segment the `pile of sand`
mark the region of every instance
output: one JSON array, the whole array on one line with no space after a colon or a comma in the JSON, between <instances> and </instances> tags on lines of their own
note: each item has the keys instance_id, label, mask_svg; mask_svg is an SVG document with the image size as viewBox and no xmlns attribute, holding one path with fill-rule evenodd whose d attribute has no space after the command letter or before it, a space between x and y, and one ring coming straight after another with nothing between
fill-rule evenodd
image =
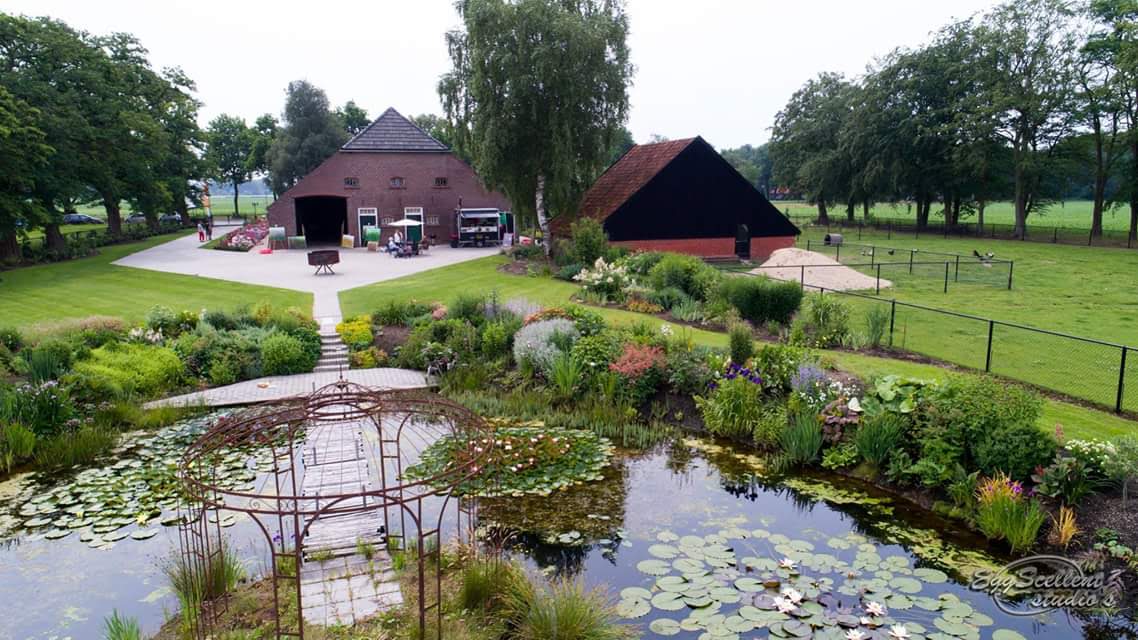
<instances>
[{"instance_id":1,"label":"pile of sand","mask_svg":"<svg viewBox=\"0 0 1138 640\"><path fill-rule=\"evenodd\" d=\"M806 265L804 278L806 287L822 288L841 291L873 289L877 287L877 277L865 274L843 265L826 255L797 248L778 249L759 268L753 269L751 273L787 281L799 282L803 277L802 265ZM889 281L882 279L880 283L881 288L892 286Z\"/></svg>"}]
</instances>

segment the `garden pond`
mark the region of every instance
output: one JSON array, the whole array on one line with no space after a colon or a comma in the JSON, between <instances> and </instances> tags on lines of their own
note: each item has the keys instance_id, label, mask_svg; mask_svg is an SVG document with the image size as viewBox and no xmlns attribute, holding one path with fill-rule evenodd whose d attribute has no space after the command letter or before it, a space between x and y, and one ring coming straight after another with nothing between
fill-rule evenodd
<instances>
[{"instance_id":1,"label":"garden pond","mask_svg":"<svg viewBox=\"0 0 1138 640\"><path fill-rule=\"evenodd\" d=\"M888 639L895 625L904 624L903 636L930 640L1119 637L1121 632L1091 633L1080 618L1062 611L1030 616L1011 615L998 608L988 595L968 590L966 577L976 570L1000 566L1007 560L989 553L985 540L895 499L837 476L767 476L761 458L725 443L681 436L647 451L617 451L602 478L545 496L502 497L482 500L483 533L525 557L529 565L546 574L578 577L609 591L621 616L648 638L669 637L691 640L773 637L845 638L852 627L866 632L865 638ZM0 638L100 638L103 618L113 611L138 618L146 632L154 632L177 605L160 567L178 548L173 471L184 446L207 425L209 418L194 418L157 432L127 437L110 464L48 479L18 476L0 486ZM256 550L260 535L250 520L222 517L229 540L255 576L266 566ZM260 463L236 453L226 467L233 487L256 482Z\"/></svg>"}]
</instances>

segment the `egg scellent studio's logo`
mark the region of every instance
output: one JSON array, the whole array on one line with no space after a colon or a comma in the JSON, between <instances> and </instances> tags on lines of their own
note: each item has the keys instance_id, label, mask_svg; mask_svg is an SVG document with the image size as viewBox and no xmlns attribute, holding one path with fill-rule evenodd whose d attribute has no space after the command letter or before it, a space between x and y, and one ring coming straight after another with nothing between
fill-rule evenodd
<instances>
[{"instance_id":1,"label":"egg scellent studio's logo","mask_svg":"<svg viewBox=\"0 0 1138 640\"><path fill-rule=\"evenodd\" d=\"M1080 563L1065 557L1052 555L1037 555L1016 560L997 570L983 569L973 575L969 585L970 589L989 594L999 609L1011 615L1031 616L1062 608L1088 610L1116 607L1122 600L1122 571L1087 570Z\"/></svg>"}]
</instances>

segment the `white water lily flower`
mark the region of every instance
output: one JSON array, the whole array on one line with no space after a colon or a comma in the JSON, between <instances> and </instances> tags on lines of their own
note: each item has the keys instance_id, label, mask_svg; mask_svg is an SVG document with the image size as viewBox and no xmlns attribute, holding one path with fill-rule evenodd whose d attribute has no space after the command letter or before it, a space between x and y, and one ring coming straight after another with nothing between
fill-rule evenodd
<instances>
[{"instance_id":1,"label":"white water lily flower","mask_svg":"<svg viewBox=\"0 0 1138 640\"><path fill-rule=\"evenodd\" d=\"M779 597L773 601L779 612L784 614L793 612L798 606L787 598Z\"/></svg>"},{"instance_id":2,"label":"white water lily flower","mask_svg":"<svg viewBox=\"0 0 1138 640\"><path fill-rule=\"evenodd\" d=\"M792 570L796 569L796 562L789 558L785 557L779 561L779 567L783 569Z\"/></svg>"},{"instance_id":3,"label":"white water lily flower","mask_svg":"<svg viewBox=\"0 0 1138 640\"><path fill-rule=\"evenodd\" d=\"M845 637L848 640L862 640L866 638L866 634L859 630L855 629L851 629L846 632Z\"/></svg>"},{"instance_id":4,"label":"white water lily flower","mask_svg":"<svg viewBox=\"0 0 1138 640\"><path fill-rule=\"evenodd\" d=\"M902 624L897 624L890 627L889 636L897 640L904 640L910 638L911 636L906 627Z\"/></svg>"},{"instance_id":5,"label":"white water lily flower","mask_svg":"<svg viewBox=\"0 0 1138 640\"><path fill-rule=\"evenodd\" d=\"M878 617L886 615L886 609L884 605L878 602L871 601L866 604L865 609L870 615Z\"/></svg>"},{"instance_id":6,"label":"white water lily flower","mask_svg":"<svg viewBox=\"0 0 1138 640\"><path fill-rule=\"evenodd\" d=\"M781 593L784 598L796 604L800 603L803 598L803 594L796 589L788 587L783 589Z\"/></svg>"}]
</instances>

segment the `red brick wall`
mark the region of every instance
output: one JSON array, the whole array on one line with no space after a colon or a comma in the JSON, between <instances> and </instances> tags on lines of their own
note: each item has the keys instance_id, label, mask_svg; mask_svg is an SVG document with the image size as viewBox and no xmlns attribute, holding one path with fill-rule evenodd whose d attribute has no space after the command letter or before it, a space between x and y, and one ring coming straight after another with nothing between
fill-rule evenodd
<instances>
[{"instance_id":1,"label":"red brick wall","mask_svg":"<svg viewBox=\"0 0 1138 640\"><path fill-rule=\"evenodd\" d=\"M347 198L349 232L359 240L358 208L377 208L380 220L387 217L397 220L404 217L404 207L422 207L425 221L438 216L438 225L425 224L423 237L435 234L442 243L449 242L454 226L454 211L460 201L465 208L494 207L509 211L509 203L503 195L486 189L471 167L449 153L370 153L341 151L324 162L268 207L267 213L270 225L285 227L288 235L296 235L295 198L309 196L338 196ZM346 177L359 178L359 188L347 188L343 182ZM392 177L403 177L404 188L396 189L389 187ZM444 188L434 186L435 177L447 177L448 186ZM395 228L383 228L383 239L394 233Z\"/></svg>"},{"instance_id":2,"label":"red brick wall","mask_svg":"<svg viewBox=\"0 0 1138 640\"><path fill-rule=\"evenodd\" d=\"M765 262L776 249L789 248L795 246L796 236L775 236L773 237L752 237L750 249L751 251L751 260L758 263Z\"/></svg>"},{"instance_id":3,"label":"red brick wall","mask_svg":"<svg viewBox=\"0 0 1138 640\"><path fill-rule=\"evenodd\" d=\"M735 255L735 238L677 239L646 240L614 242L614 245L623 246L633 250L674 252L694 255L706 258L715 257L730 257ZM774 250L794 246L795 236L783 236L781 237L756 237L751 239L751 259L760 262L766 260Z\"/></svg>"}]
</instances>

